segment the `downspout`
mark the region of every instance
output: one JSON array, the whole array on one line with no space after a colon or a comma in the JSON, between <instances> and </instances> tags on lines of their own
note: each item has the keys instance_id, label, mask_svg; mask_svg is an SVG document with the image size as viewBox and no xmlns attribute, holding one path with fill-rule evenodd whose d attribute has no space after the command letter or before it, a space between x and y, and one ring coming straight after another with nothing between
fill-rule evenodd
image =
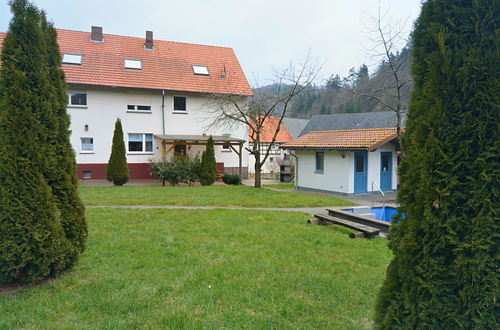
<instances>
[{"instance_id":1,"label":"downspout","mask_svg":"<svg viewBox=\"0 0 500 330\"><path fill-rule=\"evenodd\" d=\"M162 134L165 135L165 90L162 89L162 106L161 104L162 112Z\"/></svg>"},{"instance_id":2,"label":"downspout","mask_svg":"<svg viewBox=\"0 0 500 330\"><path fill-rule=\"evenodd\" d=\"M295 190L298 190L298 167L299 163L298 158L295 154L295 150L290 150L290 154L295 160L295 164L294 169L295 167L294 180Z\"/></svg>"}]
</instances>

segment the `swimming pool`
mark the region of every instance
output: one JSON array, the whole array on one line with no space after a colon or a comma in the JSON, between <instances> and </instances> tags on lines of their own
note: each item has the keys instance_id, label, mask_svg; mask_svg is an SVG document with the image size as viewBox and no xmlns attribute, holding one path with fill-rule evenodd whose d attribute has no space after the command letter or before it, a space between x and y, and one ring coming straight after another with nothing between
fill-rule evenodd
<instances>
[{"instance_id":1,"label":"swimming pool","mask_svg":"<svg viewBox=\"0 0 500 330\"><path fill-rule=\"evenodd\" d=\"M374 215L375 219L391 223L392 216L398 212L396 208L387 206L383 207L374 207L358 208L342 209L342 211L349 213L356 213L361 216L365 216L369 217Z\"/></svg>"}]
</instances>

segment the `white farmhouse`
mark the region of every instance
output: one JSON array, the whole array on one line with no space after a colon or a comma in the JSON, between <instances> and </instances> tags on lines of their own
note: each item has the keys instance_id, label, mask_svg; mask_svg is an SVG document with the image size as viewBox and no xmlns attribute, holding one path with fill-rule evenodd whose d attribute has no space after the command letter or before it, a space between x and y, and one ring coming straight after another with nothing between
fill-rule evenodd
<instances>
[{"instance_id":1,"label":"white farmhouse","mask_svg":"<svg viewBox=\"0 0 500 330\"><path fill-rule=\"evenodd\" d=\"M76 154L78 179L105 179L106 167L110 155L114 125L117 118L121 118L131 179L150 179L149 161L178 153L194 155L204 150L207 139L211 134L216 142L216 162L219 170L247 173L248 154L240 151L247 140L247 132L244 126L232 131L215 130L209 127L209 111L206 111L208 96L213 94L252 95L252 91L232 48L154 40L152 31L147 31L145 38L103 34L101 27L92 27L91 33L57 29L58 41L62 55L62 65L68 84L68 112L71 118L71 142ZM0 44L5 37L5 33L0 33Z\"/></svg>"}]
</instances>

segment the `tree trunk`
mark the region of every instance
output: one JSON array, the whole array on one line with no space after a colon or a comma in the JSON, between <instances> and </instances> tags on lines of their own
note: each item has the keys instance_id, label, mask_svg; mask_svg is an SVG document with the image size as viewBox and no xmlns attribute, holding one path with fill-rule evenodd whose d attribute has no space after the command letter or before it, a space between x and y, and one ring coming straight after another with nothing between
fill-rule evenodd
<instances>
[{"instance_id":1,"label":"tree trunk","mask_svg":"<svg viewBox=\"0 0 500 330\"><path fill-rule=\"evenodd\" d=\"M254 187L257 188L261 188L261 167L262 165L260 159L260 154L258 151L255 155L255 167L254 165L255 172L255 176Z\"/></svg>"}]
</instances>

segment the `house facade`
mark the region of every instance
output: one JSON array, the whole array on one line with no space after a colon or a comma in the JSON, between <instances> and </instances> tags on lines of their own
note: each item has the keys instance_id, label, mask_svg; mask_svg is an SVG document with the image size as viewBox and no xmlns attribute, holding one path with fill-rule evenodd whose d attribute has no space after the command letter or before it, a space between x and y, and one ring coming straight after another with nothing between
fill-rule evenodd
<instances>
[{"instance_id":1,"label":"house facade","mask_svg":"<svg viewBox=\"0 0 500 330\"><path fill-rule=\"evenodd\" d=\"M387 191L397 189L397 180L396 169L397 161L396 142L397 134L395 128L377 128L373 129L363 129L324 131L313 131L283 145L280 147L290 151L295 159L295 184L297 189L354 194L378 191Z\"/></svg>"},{"instance_id":2,"label":"house facade","mask_svg":"<svg viewBox=\"0 0 500 330\"><path fill-rule=\"evenodd\" d=\"M166 157L170 157L176 153L195 155L204 151L207 136L219 136L215 150L218 170L247 173L248 163L247 153L238 153L238 148L228 146L243 146L247 138L247 131L243 126L227 131L210 127L209 97L218 94L250 96L252 92L235 54L231 48L172 42L153 39L153 33L147 30L145 38L132 37L104 34L101 27L92 27L90 32L71 31L58 29L58 41L62 55L62 65L68 84L68 112L71 118L71 143L76 154L78 179L105 179L107 163L110 155L115 121L119 118L122 124L131 179L145 179L152 178L149 168L149 161ZM6 34L0 34L1 43Z\"/></svg>"}]
</instances>

